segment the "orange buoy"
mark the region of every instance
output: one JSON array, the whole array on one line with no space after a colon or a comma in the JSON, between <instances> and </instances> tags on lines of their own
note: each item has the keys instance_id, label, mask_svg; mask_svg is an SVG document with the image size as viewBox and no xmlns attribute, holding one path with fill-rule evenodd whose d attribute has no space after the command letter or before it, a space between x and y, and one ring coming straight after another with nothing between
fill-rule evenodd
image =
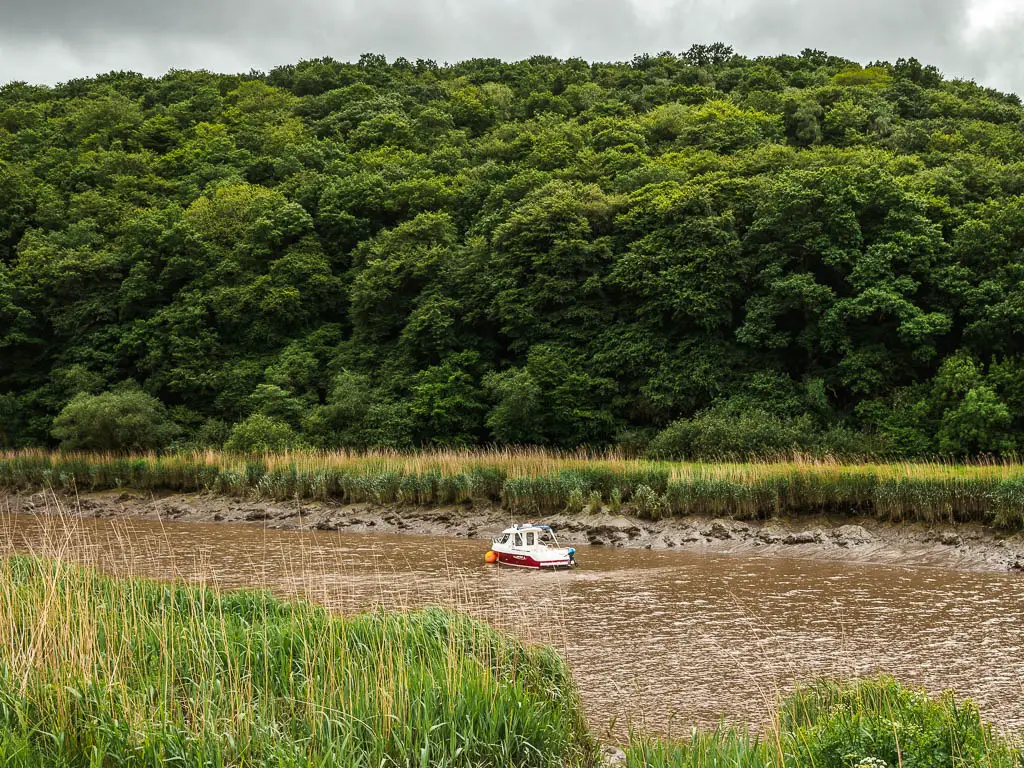
<instances>
[{"instance_id":1,"label":"orange buoy","mask_svg":"<svg viewBox=\"0 0 1024 768\"><path fill-rule=\"evenodd\" d=\"M488 551L485 556L485 562L489 564L493 564L497 562L498 558L497 552L492 551Z\"/></svg>"}]
</instances>

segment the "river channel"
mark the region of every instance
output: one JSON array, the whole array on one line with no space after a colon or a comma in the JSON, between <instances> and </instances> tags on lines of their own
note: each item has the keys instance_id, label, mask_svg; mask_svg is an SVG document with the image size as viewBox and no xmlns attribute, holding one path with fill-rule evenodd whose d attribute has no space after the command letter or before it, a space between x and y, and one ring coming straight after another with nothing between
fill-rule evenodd
<instances>
[{"instance_id":1,"label":"river channel","mask_svg":"<svg viewBox=\"0 0 1024 768\"><path fill-rule=\"evenodd\" d=\"M948 688L976 701L987 718L1007 730L1024 730L1024 577L812 561L580 547L577 557L583 567L568 573L540 573L483 565L486 542L425 536L273 531L256 524L211 524L69 519L13 515L0 519L0 551L60 552L116 573L204 582L220 588L261 586L287 597L305 597L344 613L381 605L404 610L435 603L464 610L530 640L552 643L567 657L578 683L590 721L597 731L621 734L630 726L671 736L723 721L759 726L781 692L798 681L824 676L861 676L885 673L934 692Z\"/></svg>"}]
</instances>

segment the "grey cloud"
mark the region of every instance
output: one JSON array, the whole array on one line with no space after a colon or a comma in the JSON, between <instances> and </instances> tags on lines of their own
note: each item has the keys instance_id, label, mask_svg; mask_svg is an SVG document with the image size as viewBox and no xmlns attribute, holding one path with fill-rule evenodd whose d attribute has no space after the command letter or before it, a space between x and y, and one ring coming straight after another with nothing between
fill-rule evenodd
<instances>
[{"instance_id":1,"label":"grey cloud","mask_svg":"<svg viewBox=\"0 0 1024 768\"><path fill-rule=\"evenodd\" d=\"M957 74L976 74L962 71L964 62L962 32L966 28L969 3L965 0L861 0L857 2L794 2L790 0L759 0L751 3L747 12L735 20L734 33L760 52L785 49L795 53L800 41L808 41L806 46L865 61L916 57L926 63L934 63L944 69L957 70Z\"/></svg>"},{"instance_id":2,"label":"grey cloud","mask_svg":"<svg viewBox=\"0 0 1024 768\"><path fill-rule=\"evenodd\" d=\"M363 52L451 61L477 56L517 59L538 53L603 60L630 59L636 52L683 51L693 42L726 41L745 54L797 53L808 46L862 61L915 56L952 74L1010 90L1024 90L1024 60L1016 42L1024 28L1024 17L970 40L964 37L971 0L705 0L663 0L661 12L653 12L645 0L284 0L0 0L0 82L16 79L50 83L112 69L131 69L155 75L172 68L206 68L221 71L248 71L320 56L353 59Z\"/></svg>"}]
</instances>

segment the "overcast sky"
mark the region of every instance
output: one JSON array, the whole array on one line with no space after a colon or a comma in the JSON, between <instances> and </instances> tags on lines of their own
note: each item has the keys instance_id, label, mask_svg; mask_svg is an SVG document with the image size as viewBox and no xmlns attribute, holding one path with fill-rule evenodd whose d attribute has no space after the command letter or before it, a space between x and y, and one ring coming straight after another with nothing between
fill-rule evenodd
<instances>
[{"instance_id":1,"label":"overcast sky","mask_svg":"<svg viewBox=\"0 0 1024 768\"><path fill-rule=\"evenodd\" d=\"M626 60L638 52L683 51L695 42L725 41L746 55L797 53L808 46L864 62L913 56L940 67L948 76L966 77L999 89L1024 93L1024 0L0 0L0 83L15 80L48 83L119 69L158 75L172 68L204 68L221 72L245 72L322 56L354 61L362 51L451 62L470 57L522 58L539 53L599 60Z\"/></svg>"}]
</instances>

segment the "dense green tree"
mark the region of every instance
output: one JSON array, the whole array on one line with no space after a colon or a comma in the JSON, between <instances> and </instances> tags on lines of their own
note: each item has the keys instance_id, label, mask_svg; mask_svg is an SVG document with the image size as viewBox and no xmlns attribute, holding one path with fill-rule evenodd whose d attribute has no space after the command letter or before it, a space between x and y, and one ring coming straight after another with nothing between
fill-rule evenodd
<instances>
[{"instance_id":1,"label":"dense green tree","mask_svg":"<svg viewBox=\"0 0 1024 768\"><path fill-rule=\"evenodd\" d=\"M799 450L926 455L1009 454L1024 447L1024 111L1019 97L953 79L912 58L862 65L819 51L749 59L720 42L608 64L537 56L516 63L479 59L448 65L368 54L351 63L325 58L243 75L174 71L156 79L121 71L50 87L13 83L0 87L0 447L71 444L110 448L222 445L258 451L301 445L358 448L480 444L611 445L689 456ZM143 401L156 424L181 426L115 441L119 420L143 419ZM137 380L142 392L116 387Z\"/></svg>"},{"instance_id":2,"label":"dense green tree","mask_svg":"<svg viewBox=\"0 0 1024 768\"><path fill-rule=\"evenodd\" d=\"M473 352L464 352L446 359L443 364L424 369L413 378L410 394L410 413L416 424L420 444L434 443L452 445L467 445L479 441L483 436L482 426L486 405L483 401L481 389L473 374L479 367L479 356Z\"/></svg>"},{"instance_id":3,"label":"dense green tree","mask_svg":"<svg viewBox=\"0 0 1024 768\"><path fill-rule=\"evenodd\" d=\"M342 370L334 379L325 404L310 410L303 419L303 431L317 445L324 447L344 446L359 449L374 447L404 449L412 447L413 422L406 403L390 401L380 390L374 389L369 376Z\"/></svg>"},{"instance_id":4,"label":"dense green tree","mask_svg":"<svg viewBox=\"0 0 1024 768\"><path fill-rule=\"evenodd\" d=\"M7 450L16 446L15 442L24 428L21 402L12 393L0 395L0 446Z\"/></svg>"},{"instance_id":5,"label":"dense green tree","mask_svg":"<svg viewBox=\"0 0 1024 768\"><path fill-rule=\"evenodd\" d=\"M523 369L511 369L500 374L491 374L483 380L495 403L487 416L486 424L495 440L500 443L525 445L542 444L545 440L545 432L541 407L541 390L528 371Z\"/></svg>"},{"instance_id":6,"label":"dense green tree","mask_svg":"<svg viewBox=\"0 0 1024 768\"><path fill-rule=\"evenodd\" d=\"M179 430L168 418L165 408L159 400L137 389L124 389L95 395L82 392L75 396L61 411L54 420L52 433L63 449L90 449L106 451L128 451L149 450L166 446Z\"/></svg>"}]
</instances>

